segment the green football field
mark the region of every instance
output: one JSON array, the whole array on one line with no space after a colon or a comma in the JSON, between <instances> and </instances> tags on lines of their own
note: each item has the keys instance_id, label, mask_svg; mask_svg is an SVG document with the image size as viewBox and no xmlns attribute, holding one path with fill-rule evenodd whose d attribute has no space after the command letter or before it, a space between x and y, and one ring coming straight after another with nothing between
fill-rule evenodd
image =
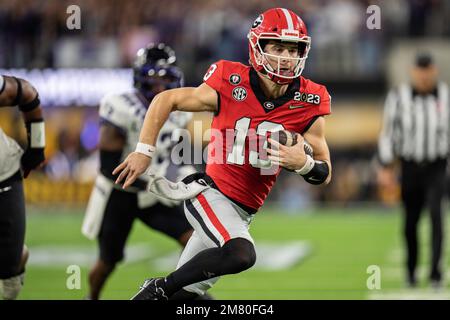
<instances>
[{"instance_id":1,"label":"green football field","mask_svg":"<svg viewBox=\"0 0 450 320\"><path fill-rule=\"evenodd\" d=\"M288 215L267 208L258 213L251 226L251 231L257 247L265 248L257 259L264 262L261 267L255 267L241 274L225 276L209 291L216 299L371 299L448 298L448 292L446 288L438 292L429 289L426 281L429 239L428 216L423 216L420 231L422 243L421 247L420 288L412 291L405 289L403 269L403 250L401 234L401 210L361 209L327 209L313 210L301 215ZM27 270L25 286L19 299L82 299L86 296L88 270L96 256L96 244L81 236L82 210L29 209L26 242L32 252ZM151 276L161 276L173 268L180 250L176 243L164 236L146 228L140 222L136 222L128 244L131 249L125 262L118 267L107 284L102 299L130 299L144 279ZM379 270L381 289L367 287L367 282L374 285L374 278L378 274L368 273L369 266ZM80 266L80 282L76 274L68 266Z\"/></svg>"}]
</instances>

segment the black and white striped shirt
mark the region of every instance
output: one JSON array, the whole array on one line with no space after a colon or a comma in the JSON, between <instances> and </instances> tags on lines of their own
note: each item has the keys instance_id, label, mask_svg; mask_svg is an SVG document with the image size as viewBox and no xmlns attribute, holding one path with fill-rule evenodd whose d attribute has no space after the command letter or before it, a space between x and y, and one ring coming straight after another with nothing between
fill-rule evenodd
<instances>
[{"instance_id":1,"label":"black and white striped shirt","mask_svg":"<svg viewBox=\"0 0 450 320\"><path fill-rule=\"evenodd\" d=\"M382 129L378 145L379 158L382 164L389 164L397 157L406 160L420 163L433 161L446 158L449 152L450 132L449 92L448 87L445 83L439 82L435 90L429 94L423 95L419 94L408 84L403 84L399 88L391 90L388 95L385 103Z\"/></svg>"}]
</instances>

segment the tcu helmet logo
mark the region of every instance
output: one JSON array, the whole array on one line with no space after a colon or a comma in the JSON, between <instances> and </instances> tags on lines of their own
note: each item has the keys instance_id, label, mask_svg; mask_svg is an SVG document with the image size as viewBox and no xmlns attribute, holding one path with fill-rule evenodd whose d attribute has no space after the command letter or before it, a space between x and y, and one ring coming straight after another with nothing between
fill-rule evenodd
<instances>
[{"instance_id":1,"label":"tcu helmet logo","mask_svg":"<svg viewBox=\"0 0 450 320\"><path fill-rule=\"evenodd\" d=\"M263 21L264 17L263 15L259 15L257 19L253 22L252 27L253 28L255 28L259 26Z\"/></svg>"},{"instance_id":2,"label":"tcu helmet logo","mask_svg":"<svg viewBox=\"0 0 450 320\"><path fill-rule=\"evenodd\" d=\"M232 94L233 98L238 101L243 101L245 100L247 96L247 92L245 88L241 87L237 87L233 89Z\"/></svg>"},{"instance_id":3,"label":"tcu helmet logo","mask_svg":"<svg viewBox=\"0 0 450 320\"><path fill-rule=\"evenodd\" d=\"M240 83L241 79L240 75L238 74L231 74L229 80L229 82L233 85L238 85Z\"/></svg>"}]
</instances>

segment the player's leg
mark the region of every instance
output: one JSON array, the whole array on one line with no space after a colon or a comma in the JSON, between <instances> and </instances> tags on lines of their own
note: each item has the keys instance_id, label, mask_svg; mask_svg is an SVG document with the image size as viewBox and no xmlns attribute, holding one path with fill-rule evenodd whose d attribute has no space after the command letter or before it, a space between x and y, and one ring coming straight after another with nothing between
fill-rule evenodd
<instances>
[{"instance_id":1,"label":"player's leg","mask_svg":"<svg viewBox=\"0 0 450 320\"><path fill-rule=\"evenodd\" d=\"M131 229L134 218L133 214L137 211L136 202L136 195L134 194L114 189L111 193L104 214L100 232L98 236L99 256L93 267L91 269L89 275L89 282L90 290L88 298L95 300L99 299L101 291L105 284L108 278L114 270L118 262L122 261L124 256L124 250L125 244Z\"/></svg>"},{"instance_id":2,"label":"player's leg","mask_svg":"<svg viewBox=\"0 0 450 320\"><path fill-rule=\"evenodd\" d=\"M241 272L253 266L256 260L256 255L253 240L248 232L248 228L251 217L222 194L214 189L208 189L194 199L185 201L185 210L187 218L205 244L209 248L201 251L175 271L163 279L151 279L145 282L140 291L133 299L155 299L155 294L162 298L167 298L184 287L219 276Z\"/></svg>"},{"instance_id":3,"label":"player's leg","mask_svg":"<svg viewBox=\"0 0 450 320\"><path fill-rule=\"evenodd\" d=\"M29 252L28 247L24 244L21 257L21 261L19 267L19 271L20 273L24 273L25 271L26 264L29 258Z\"/></svg>"},{"instance_id":4,"label":"player's leg","mask_svg":"<svg viewBox=\"0 0 450 320\"><path fill-rule=\"evenodd\" d=\"M440 264L442 252L443 229L442 224L442 200L444 196L445 186L445 171L446 165L445 161L436 163L430 172L435 173L430 176L427 182L428 190L428 203L430 208L431 228L431 259L432 263L431 266L430 279L433 285L439 286L441 283L442 277Z\"/></svg>"},{"instance_id":5,"label":"player's leg","mask_svg":"<svg viewBox=\"0 0 450 320\"><path fill-rule=\"evenodd\" d=\"M25 231L25 203L22 180L20 172L17 172L15 175L0 183L0 205L1 209L0 218L0 279L2 283L3 292L2 295L4 299L16 299L22 287L26 261L28 257L28 251L24 245Z\"/></svg>"},{"instance_id":6,"label":"player's leg","mask_svg":"<svg viewBox=\"0 0 450 320\"><path fill-rule=\"evenodd\" d=\"M218 281L219 277L215 277L200 282L189 285L178 291L173 294L170 298L170 300L212 300L211 296L207 294L207 290L208 290ZM182 253L177 265L176 269L178 269L200 252L204 250L209 248L203 241L196 231L194 231Z\"/></svg>"},{"instance_id":7,"label":"player's leg","mask_svg":"<svg viewBox=\"0 0 450 320\"><path fill-rule=\"evenodd\" d=\"M416 268L419 251L418 244L418 234L417 232L419 219L425 202L425 190L422 186L422 183L417 176L418 169L412 166L416 164L403 165L402 172L402 199L404 210L404 226L403 230L407 249L407 257L406 261L407 269L407 278L408 284L412 287L416 286L417 282L416 277Z\"/></svg>"},{"instance_id":8,"label":"player's leg","mask_svg":"<svg viewBox=\"0 0 450 320\"><path fill-rule=\"evenodd\" d=\"M193 229L187 220L184 212L182 204L174 206L169 206L159 203L147 208L141 209L138 216L140 220L150 227L161 232L178 241L181 245L185 247L178 263L177 268L190 259L199 252L207 248L198 236L192 237L193 233ZM199 290L194 286L190 291L181 289L170 298L174 300L200 300L198 299L210 300L213 298L206 293L206 289L202 289L203 287L210 288L215 281L209 281L206 283L198 283Z\"/></svg>"}]
</instances>

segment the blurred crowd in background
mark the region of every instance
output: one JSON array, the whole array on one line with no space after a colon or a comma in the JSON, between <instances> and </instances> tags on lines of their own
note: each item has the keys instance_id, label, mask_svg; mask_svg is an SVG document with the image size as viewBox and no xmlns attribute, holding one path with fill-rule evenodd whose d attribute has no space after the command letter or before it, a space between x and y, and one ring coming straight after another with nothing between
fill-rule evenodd
<instances>
[{"instance_id":1,"label":"blurred crowd in background","mask_svg":"<svg viewBox=\"0 0 450 320\"><path fill-rule=\"evenodd\" d=\"M304 0L300 1L222 0L167 0L163 2L154 0L22 0L18 1L0 0L0 69L85 68L129 68L138 49L150 42L159 41L167 43L176 50L179 64L185 72L187 85L198 85L209 64L221 58L248 63L248 42L246 36L253 20L267 8L277 6L289 8L298 13L306 22L313 45L303 75L326 85L333 96L333 112L350 100L357 104L362 100L381 111L387 87L387 71L386 54L389 48L400 39L419 39L430 38L450 41L450 0L378 0ZM283 173L279 184L269 199L282 203L286 209L296 211L320 200L320 203L337 202L347 206L362 201L373 201L383 198L387 204L395 200L399 190L396 186L384 193L377 189L374 166L376 138L364 143L330 143L334 167L334 182L326 188L311 188L295 176ZM98 132L96 108L76 104L72 106L44 108L49 122L50 160L44 171L47 179L56 180L92 181L97 168L96 139ZM381 7L381 30L370 30L366 27L367 9L372 3ZM69 14L65 11L69 5L78 5L81 10L81 30L69 30L65 24ZM13 113L1 113L0 125L13 128L9 121L21 122L20 117Z\"/></svg>"},{"instance_id":2,"label":"blurred crowd in background","mask_svg":"<svg viewBox=\"0 0 450 320\"><path fill-rule=\"evenodd\" d=\"M304 18L313 41L312 49L308 63L308 75L334 77L373 77L383 75L383 54L391 42L400 37L450 37L450 26L446 18L450 16L450 2L445 0L381 0L377 1L363 0L304 0L300 1L222 0L209 1L201 0L167 0L163 2L151 0L67 0L54 1L38 0L24 0L18 1L0 0L0 42L9 44L0 48L0 65L4 68L85 67L128 67L137 50L150 41L165 41L175 48L186 71L188 83L198 83L205 66L219 57L244 62L248 61L246 35L250 25L260 12L275 5L293 9ZM366 9L372 4L378 4L382 11L382 31L375 32L366 28ZM70 30L66 27L67 7L75 4L81 8L81 30Z\"/></svg>"}]
</instances>

